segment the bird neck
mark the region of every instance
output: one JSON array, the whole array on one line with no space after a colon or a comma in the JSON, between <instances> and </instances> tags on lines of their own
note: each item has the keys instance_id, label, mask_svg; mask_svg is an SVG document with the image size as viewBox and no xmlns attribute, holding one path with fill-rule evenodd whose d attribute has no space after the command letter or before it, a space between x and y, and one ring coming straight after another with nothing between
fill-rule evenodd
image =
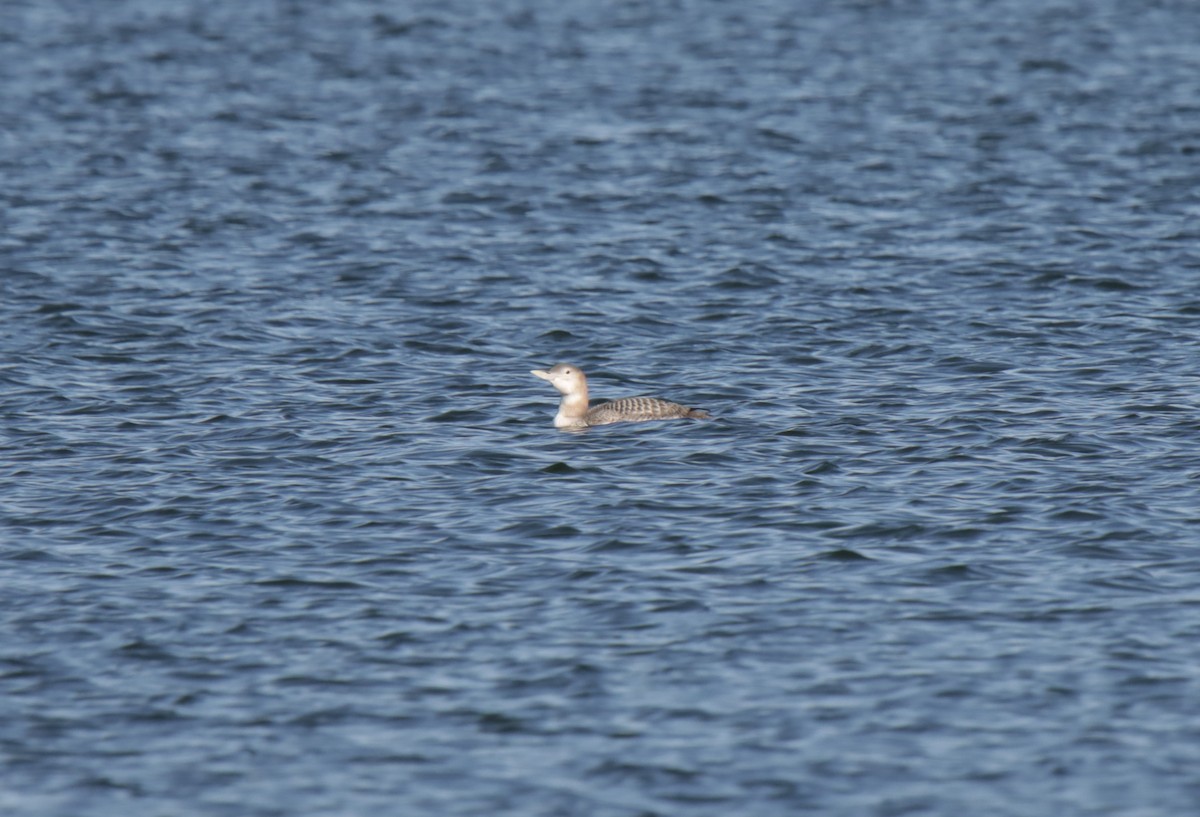
<instances>
[{"instance_id":1,"label":"bird neck","mask_svg":"<svg viewBox=\"0 0 1200 817\"><path fill-rule=\"evenodd\" d=\"M574 425L583 421L587 413L589 405L589 398L586 384L569 393L563 394L555 420L556 426Z\"/></svg>"}]
</instances>

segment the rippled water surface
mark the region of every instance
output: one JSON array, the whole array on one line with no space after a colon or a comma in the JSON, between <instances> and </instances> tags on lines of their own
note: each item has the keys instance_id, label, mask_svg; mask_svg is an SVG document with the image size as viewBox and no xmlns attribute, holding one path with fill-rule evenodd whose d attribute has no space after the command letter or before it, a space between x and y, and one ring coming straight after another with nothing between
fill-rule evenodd
<instances>
[{"instance_id":1,"label":"rippled water surface","mask_svg":"<svg viewBox=\"0 0 1200 817\"><path fill-rule=\"evenodd\" d=\"M0 523L0 812L16 815L713 815L1185 815L1200 808L1200 5L1174 0L913 0L288 2L14 1L0 6ZM709 409L714 420L608 426L570 435L552 429L557 394L528 371L563 360L588 370L596 397L653 394Z\"/></svg>"}]
</instances>

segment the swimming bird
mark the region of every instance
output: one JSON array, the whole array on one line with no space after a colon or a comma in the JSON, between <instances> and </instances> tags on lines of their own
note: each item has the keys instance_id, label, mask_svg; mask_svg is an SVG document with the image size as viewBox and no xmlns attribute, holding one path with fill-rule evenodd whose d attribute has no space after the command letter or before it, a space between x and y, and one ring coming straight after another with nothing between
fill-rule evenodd
<instances>
[{"instance_id":1,"label":"swimming bird","mask_svg":"<svg viewBox=\"0 0 1200 817\"><path fill-rule=\"evenodd\" d=\"M532 374L551 383L562 395L558 411L554 419L555 427L561 429L578 429L619 422L638 422L667 419L688 418L704 419L710 417L708 412L658 398L648 397L628 397L601 403L589 408L589 395L586 375L576 366L565 363L558 363L549 370L531 370Z\"/></svg>"}]
</instances>

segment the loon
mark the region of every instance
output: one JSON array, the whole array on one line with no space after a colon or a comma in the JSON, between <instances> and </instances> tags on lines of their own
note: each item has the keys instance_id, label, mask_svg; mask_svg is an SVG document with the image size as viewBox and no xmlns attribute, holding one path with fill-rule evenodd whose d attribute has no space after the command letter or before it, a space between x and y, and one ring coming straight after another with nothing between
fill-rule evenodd
<instances>
[{"instance_id":1,"label":"loon","mask_svg":"<svg viewBox=\"0 0 1200 817\"><path fill-rule=\"evenodd\" d=\"M532 370L531 374L548 381L563 395L554 422L555 427L561 429L580 429L592 426L623 422L637 422L668 419L687 418L703 419L711 417L706 411L690 408L677 403L651 397L629 397L601 403L589 409L589 396L586 376L578 367L565 363L559 363L548 370Z\"/></svg>"}]
</instances>

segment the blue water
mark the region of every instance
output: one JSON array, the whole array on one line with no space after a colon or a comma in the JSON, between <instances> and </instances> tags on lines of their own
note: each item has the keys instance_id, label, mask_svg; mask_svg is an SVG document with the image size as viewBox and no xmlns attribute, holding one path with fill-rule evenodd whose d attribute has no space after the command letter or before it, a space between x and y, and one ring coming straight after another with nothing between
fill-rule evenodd
<instances>
[{"instance_id":1,"label":"blue water","mask_svg":"<svg viewBox=\"0 0 1200 817\"><path fill-rule=\"evenodd\" d=\"M0 813L25 816L314 815L933 815L1179 817L1200 805L1200 5L1182 0L910 0L297 2L12 0L0 8ZM615 425L567 435L551 427L558 395L528 372L564 360L586 369L597 397L653 394L710 410L712 421Z\"/></svg>"}]
</instances>

